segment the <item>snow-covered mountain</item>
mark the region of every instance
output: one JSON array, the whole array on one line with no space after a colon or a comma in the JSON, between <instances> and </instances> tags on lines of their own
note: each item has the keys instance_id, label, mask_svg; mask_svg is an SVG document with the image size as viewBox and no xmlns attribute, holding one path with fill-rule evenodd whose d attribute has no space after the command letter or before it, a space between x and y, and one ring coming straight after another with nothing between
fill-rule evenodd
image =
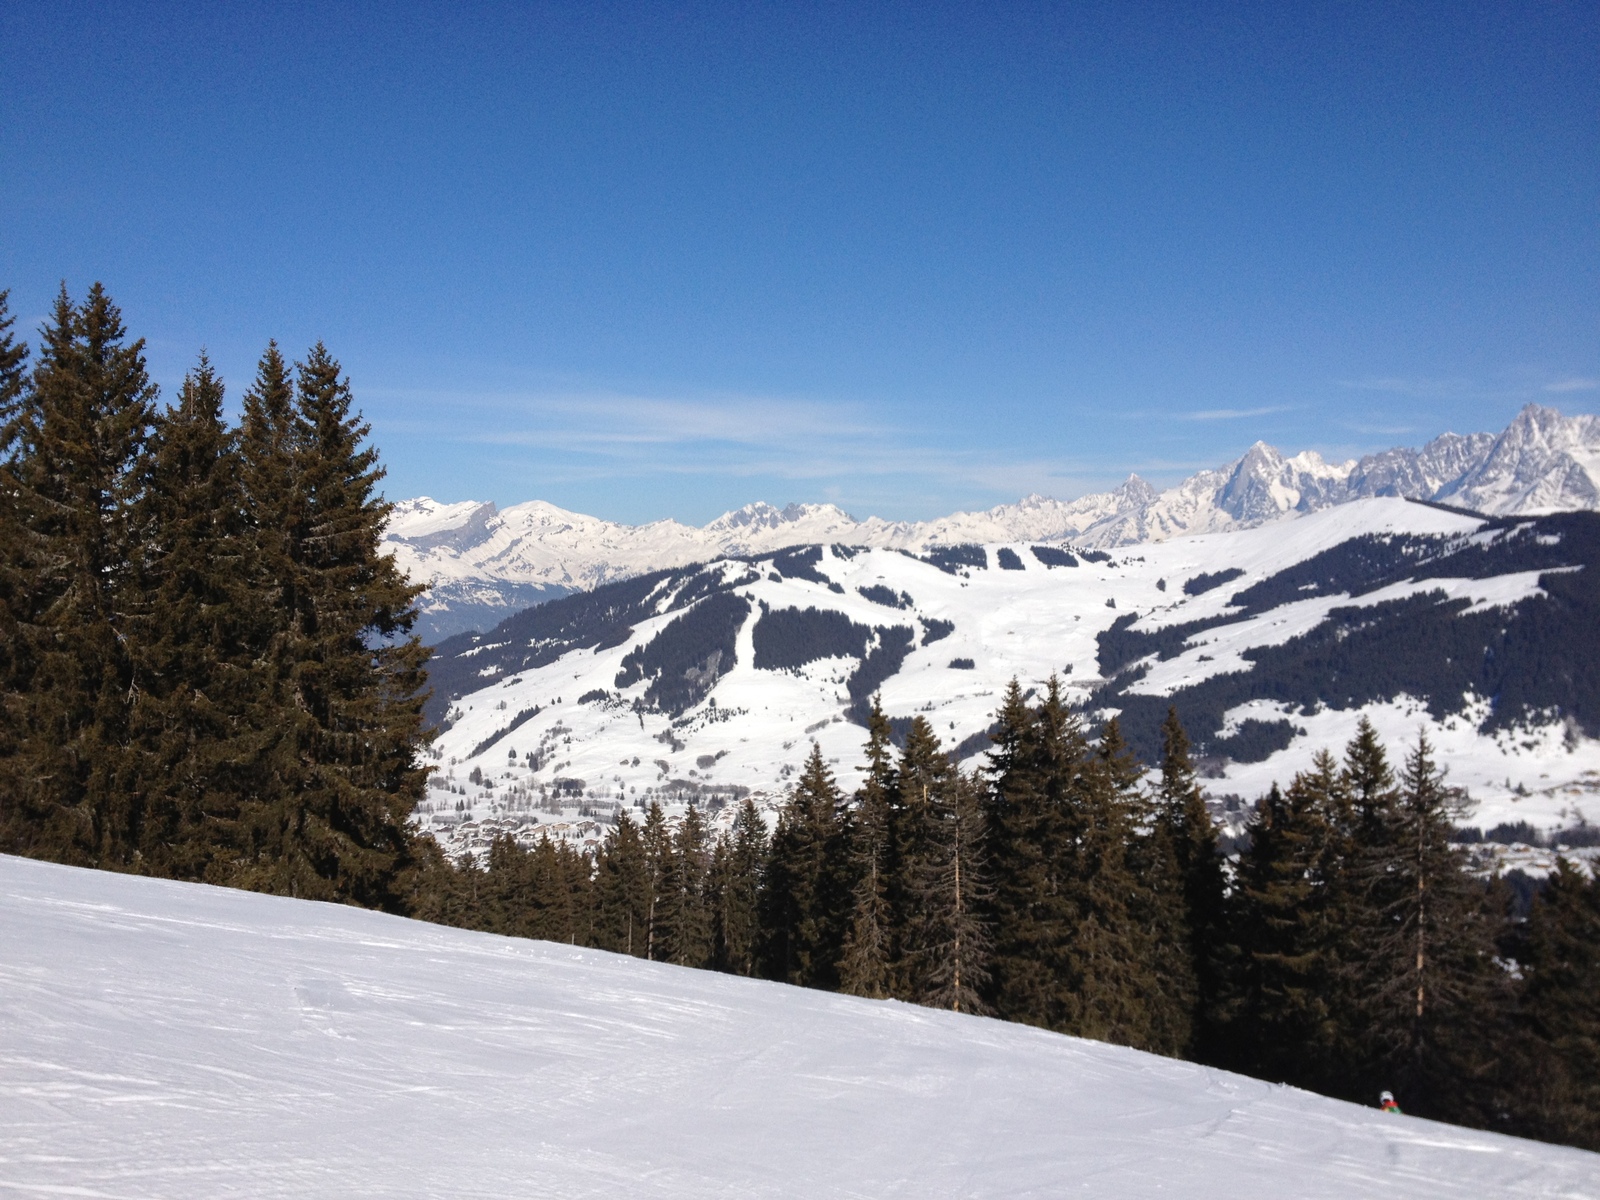
<instances>
[{"instance_id":1,"label":"snow-covered mountain","mask_svg":"<svg viewBox=\"0 0 1600 1200\"><path fill-rule=\"evenodd\" d=\"M858 520L831 504L750 505L697 528L666 520L636 527L612 523L535 501L499 510L491 503L441 503L422 497L397 504L387 543L413 578L430 584L419 629L431 641L465 629L481 629L530 604L644 573L732 555L760 554L795 545L837 543L922 552L933 545L1024 541L1111 548L1255 526L1368 497L1399 496L1437 501L1497 516L1600 508L1600 418L1529 405L1501 434L1443 435L1420 449L1396 449L1344 463L1327 463L1313 451L1289 456L1259 441L1235 462L1196 475L1163 492L1133 475L1115 490L1066 502L1035 495L1014 504L922 522Z\"/></svg>"},{"instance_id":2,"label":"snow-covered mountain","mask_svg":"<svg viewBox=\"0 0 1600 1200\"><path fill-rule=\"evenodd\" d=\"M982 752L1004 686L1014 677L1035 693L1059 675L1072 702L1091 714L1120 713L1128 739L1152 762L1167 705L1176 704L1201 754L1207 788L1224 820L1241 821L1246 806L1324 747L1339 750L1365 712L1397 749L1426 728L1457 783L1470 787L1482 828L1524 820L1552 830L1600 818L1600 513L1492 520L1409 500L1373 498L1323 509L1290 523L1190 536L1105 552L1018 541L911 552L828 543L647 574L531 608L493 629L444 641L430 667L439 770L417 819L456 850L482 845L497 831L593 838L616 806L697 801L714 810L745 794L776 805L814 739L849 790L859 781L865 710L875 692L900 727L921 713L962 759Z\"/></svg>"},{"instance_id":3,"label":"snow-covered mountain","mask_svg":"<svg viewBox=\"0 0 1600 1200\"><path fill-rule=\"evenodd\" d=\"M0 857L0 1014L0 1190L19 1196L158 1198L457 1197L803 1198L1182 1197L1203 1200L1596 1196L1600 1155L1382 1112L1183 1062L998 1021L698 971L585 949L443 928L354 908Z\"/></svg>"}]
</instances>

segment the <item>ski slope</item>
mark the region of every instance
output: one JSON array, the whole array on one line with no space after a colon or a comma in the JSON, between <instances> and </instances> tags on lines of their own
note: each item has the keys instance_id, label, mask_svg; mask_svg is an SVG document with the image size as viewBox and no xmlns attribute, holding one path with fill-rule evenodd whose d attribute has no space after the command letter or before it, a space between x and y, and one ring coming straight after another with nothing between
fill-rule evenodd
<instances>
[{"instance_id":1,"label":"ski slope","mask_svg":"<svg viewBox=\"0 0 1600 1200\"><path fill-rule=\"evenodd\" d=\"M101 1197L675 1197L1227 1197L1600 1197L1600 1156L1401 1117L1170 1060L994 1021L747 981L584 950L440 928L359 910L0 857L0 1195Z\"/></svg>"}]
</instances>

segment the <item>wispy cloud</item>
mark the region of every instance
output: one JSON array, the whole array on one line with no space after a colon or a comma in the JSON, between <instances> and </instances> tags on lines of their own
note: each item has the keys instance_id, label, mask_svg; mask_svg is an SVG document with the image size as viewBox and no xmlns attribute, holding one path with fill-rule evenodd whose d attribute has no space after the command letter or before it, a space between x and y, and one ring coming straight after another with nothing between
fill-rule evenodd
<instances>
[{"instance_id":1,"label":"wispy cloud","mask_svg":"<svg viewBox=\"0 0 1600 1200\"><path fill-rule=\"evenodd\" d=\"M1355 390L1381 392L1419 398L1436 399L1477 397L1484 394L1479 386L1468 380L1413 377L1370 377L1362 379L1338 381L1339 386Z\"/></svg>"},{"instance_id":2,"label":"wispy cloud","mask_svg":"<svg viewBox=\"0 0 1600 1200\"><path fill-rule=\"evenodd\" d=\"M1600 380L1589 378L1570 378L1549 383L1544 386L1543 391L1550 393L1561 394L1587 391L1600 390Z\"/></svg>"},{"instance_id":3,"label":"wispy cloud","mask_svg":"<svg viewBox=\"0 0 1600 1200\"><path fill-rule=\"evenodd\" d=\"M1177 415L1182 419L1193 421L1218 421L1251 418L1294 411L1294 406L1267 406L1247 409L1236 409L1228 408L1196 411Z\"/></svg>"}]
</instances>

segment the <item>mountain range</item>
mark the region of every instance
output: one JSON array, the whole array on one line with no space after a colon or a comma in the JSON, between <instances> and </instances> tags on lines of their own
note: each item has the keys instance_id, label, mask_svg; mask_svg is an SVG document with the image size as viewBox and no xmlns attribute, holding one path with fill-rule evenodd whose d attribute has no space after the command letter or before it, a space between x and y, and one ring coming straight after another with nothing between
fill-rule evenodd
<instances>
[{"instance_id":1,"label":"mountain range","mask_svg":"<svg viewBox=\"0 0 1600 1200\"><path fill-rule=\"evenodd\" d=\"M421 603L420 633L431 642L468 629L484 629L528 605L650 572L728 556L759 554L798 545L835 543L921 552L933 546L1024 541L1104 549L1258 526L1366 498L1400 497L1430 501L1489 515L1521 515L1600 507L1600 417L1529 405L1500 433L1442 434L1419 449L1397 448L1342 463L1330 463L1311 450L1290 456L1260 441L1236 460L1160 491L1134 474L1114 490L1067 501L1036 495L982 512L961 512L926 522L857 519L832 504L750 504L698 528L667 519L633 527L571 512L539 500L499 509L491 502L442 503L423 496L397 503L387 531L387 546L413 578L430 586Z\"/></svg>"},{"instance_id":2,"label":"mountain range","mask_svg":"<svg viewBox=\"0 0 1600 1200\"><path fill-rule=\"evenodd\" d=\"M1488 518L1428 503L1370 497L1285 522L1105 550L1020 541L911 550L816 544L650 572L525 609L485 633L464 633L441 642L429 667L436 770L415 818L455 853L481 850L495 833L592 837L619 808L695 803L725 817L745 795L771 810L815 741L848 793L860 781L867 710L877 696L898 737L920 715L959 761L978 766L1006 686L1014 679L1036 700L1056 681L1090 729L1113 714L1144 763L1159 761L1161 719L1175 705L1192 738L1215 816L1234 831L1274 780L1284 784L1322 748L1339 751L1365 715L1397 755L1423 731L1477 805L1470 820L1485 830L1521 822L1554 832L1600 819L1600 512Z\"/></svg>"}]
</instances>

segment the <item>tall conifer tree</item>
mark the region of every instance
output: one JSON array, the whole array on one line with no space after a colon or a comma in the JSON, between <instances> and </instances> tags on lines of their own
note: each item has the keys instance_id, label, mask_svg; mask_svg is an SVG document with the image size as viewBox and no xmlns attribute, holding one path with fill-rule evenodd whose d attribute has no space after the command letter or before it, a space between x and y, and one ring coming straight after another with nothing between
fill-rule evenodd
<instances>
[{"instance_id":1,"label":"tall conifer tree","mask_svg":"<svg viewBox=\"0 0 1600 1200\"><path fill-rule=\"evenodd\" d=\"M868 723L867 770L845 830L850 888L849 908L838 970L841 992L872 998L889 997L895 956L895 922L889 894L894 867L890 796L896 786L891 756L890 724L875 696Z\"/></svg>"},{"instance_id":2,"label":"tall conifer tree","mask_svg":"<svg viewBox=\"0 0 1600 1200\"><path fill-rule=\"evenodd\" d=\"M289 431L282 430L281 393L271 349L247 409L246 445L247 479L268 494L254 497L259 517L281 516L281 534L264 535L263 560L278 577L283 623L268 661L274 687L284 698L285 737L274 756L278 784L258 850L260 866L245 878L251 886L303 896L386 904L409 850L406 822L426 779L416 757L425 740L421 711L426 649L410 633L418 591L380 547L390 506L374 491L383 474L375 450L363 444L370 429L352 409L352 395L337 363L319 343L300 367ZM288 490L275 494L260 469L286 453Z\"/></svg>"},{"instance_id":3,"label":"tall conifer tree","mask_svg":"<svg viewBox=\"0 0 1600 1200\"><path fill-rule=\"evenodd\" d=\"M1202 799L1190 755L1190 743L1174 707L1162 725L1163 755L1157 794L1157 824L1170 847L1182 897L1184 928L1182 934L1194 982L1194 1046L1204 1054L1208 1050L1220 987L1220 966L1216 956L1223 930L1224 878L1215 827Z\"/></svg>"},{"instance_id":4,"label":"tall conifer tree","mask_svg":"<svg viewBox=\"0 0 1600 1200\"><path fill-rule=\"evenodd\" d=\"M713 864L713 885L716 919L716 958L719 969L749 977L756 973L761 931L760 903L768 846L767 830L763 819L752 801L745 799L741 804L731 831L719 840Z\"/></svg>"},{"instance_id":5,"label":"tall conifer tree","mask_svg":"<svg viewBox=\"0 0 1600 1200\"><path fill-rule=\"evenodd\" d=\"M135 663L135 699L131 737L135 759L131 784L142 798L144 817L140 846L143 870L174 877L229 882L241 810L255 797L262 738L252 724L258 708L251 636L258 596L250 590L251 563L246 551L237 453L222 417L223 386L204 356L185 380L177 404L158 418L138 518L137 592L129 623Z\"/></svg>"},{"instance_id":6,"label":"tall conifer tree","mask_svg":"<svg viewBox=\"0 0 1600 1200\"><path fill-rule=\"evenodd\" d=\"M8 708L16 731L10 773L6 849L64 861L124 868L137 863L142 812L127 774L126 736L135 671L125 629L135 549L133 514L142 484L141 464L157 391L146 374L142 341L128 342L120 312L97 283L80 306L74 306L63 287L43 336L30 386L7 402L14 407L6 428L15 450L9 486L12 583L8 587L14 651Z\"/></svg>"}]
</instances>

